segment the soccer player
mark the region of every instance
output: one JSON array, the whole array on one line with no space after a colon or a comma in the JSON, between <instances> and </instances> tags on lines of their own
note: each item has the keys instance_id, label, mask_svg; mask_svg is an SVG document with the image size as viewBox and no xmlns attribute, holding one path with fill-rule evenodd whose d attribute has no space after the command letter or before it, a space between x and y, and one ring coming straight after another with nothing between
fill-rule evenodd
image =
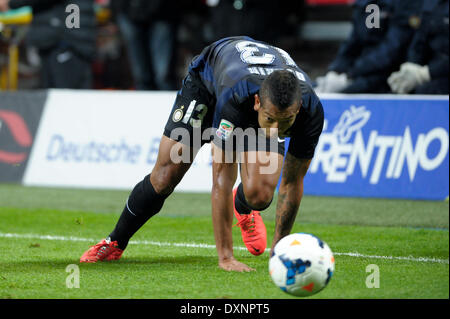
<instances>
[{"instance_id":1,"label":"soccer player","mask_svg":"<svg viewBox=\"0 0 450 319\"><path fill-rule=\"evenodd\" d=\"M261 255L266 249L266 230L260 212L270 206L282 169L283 171L278 197L275 232L272 244L272 249L279 240L290 233L302 198L304 177L308 169L324 124L324 115L321 102L314 92L308 77L284 50L247 37L229 37L218 41L206 47L191 63L168 120L161 141L156 164L151 173L135 186L114 229L107 238L92 247L82 255L79 262L93 262L119 259L133 234L161 209L164 202L184 176L202 145L211 141L213 161L212 165L213 183L211 196L212 202L212 217L219 267L228 271L249 271L254 270L233 257L232 228L233 212L238 221L246 247L253 255ZM233 190L239 167L241 183ZM285 158L285 137L290 137L289 147Z\"/></svg>"}]
</instances>

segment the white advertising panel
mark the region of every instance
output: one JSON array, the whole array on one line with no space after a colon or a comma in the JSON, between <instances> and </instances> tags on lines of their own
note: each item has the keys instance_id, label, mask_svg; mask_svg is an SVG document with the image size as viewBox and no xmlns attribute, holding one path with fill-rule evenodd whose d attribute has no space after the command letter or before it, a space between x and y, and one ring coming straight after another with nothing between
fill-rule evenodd
<instances>
[{"instance_id":1,"label":"white advertising panel","mask_svg":"<svg viewBox=\"0 0 450 319\"><path fill-rule=\"evenodd\" d=\"M156 160L160 140L177 92L78 91L68 90L50 90L48 98L30 157L30 164L25 172L24 185L90 188L130 189L146 175L151 172ZM210 145L206 144L201 150L192 166L176 190L187 191L210 191L211 185Z\"/></svg>"}]
</instances>

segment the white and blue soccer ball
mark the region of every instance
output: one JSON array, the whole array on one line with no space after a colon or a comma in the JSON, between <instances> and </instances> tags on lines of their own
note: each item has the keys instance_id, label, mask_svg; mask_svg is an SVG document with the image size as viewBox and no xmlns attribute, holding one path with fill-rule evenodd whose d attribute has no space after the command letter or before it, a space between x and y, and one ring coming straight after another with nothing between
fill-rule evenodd
<instances>
[{"instance_id":1,"label":"white and blue soccer ball","mask_svg":"<svg viewBox=\"0 0 450 319\"><path fill-rule=\"evenodd\" d=\"M269 265L269 273L274 283L285 292L292 295L300 297L310 296L317 293L327 286L333 274L335 265L333 254L328 245L317 237L311 234L303 233L295 233L284 237L278 242L274 248L274 255L270 258Z\"/></svg>"}]
</instances>

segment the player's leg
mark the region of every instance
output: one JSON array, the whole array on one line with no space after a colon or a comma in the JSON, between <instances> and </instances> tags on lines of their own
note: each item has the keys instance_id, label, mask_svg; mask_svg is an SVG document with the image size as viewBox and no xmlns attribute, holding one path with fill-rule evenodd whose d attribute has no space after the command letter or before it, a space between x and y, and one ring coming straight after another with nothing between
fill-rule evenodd
<instances>
[{"instance_id":1,"label":"player's leg","mask_svg":"<svg viewBox=\"0 0 450 319\"><path fill-rule=\"evenodd\" d=\"M183 153L188 152L194 156L193 149L187 146L163 136L161 140L160 146L156 163L151 173L135 186L128 198L122 214L115 228L109 236L112 241L117 241L120 249L125 249L129 240L139 228L141 228L149 219L160 211L166 199L173 191L188 170L191 165L192 161L186 162L174 163L171 158L171 150L178 149Z\"/></svg>"},{"instance_id":2,"label":"player's leg","mask_svg":"<svg viewBox=\"0 0 450 319\"><path fill-rule=\"evenodd\" d=\"M242 153L243 160L240 167L241 179L241 183L238 188L238 206L243 209L241 213L249 213L250 210L257 210L261 211L266 209L271 203L276 186L277 186L280 175L283 162L283 155L273 152L270 153L250 151Z\"/></svg>"},{"instance_id":3,"label":"player's leg","mask_svg":"<svg viewBox=\"0 0 450 319\"><path fill-rule=\"evenodd\" d=\"M160 211L166 199L173 191L188 170L197 152L204 143L201 132L211 125L213 110L208 109L207 105L214 105L209 94L195 76L190 74L183 80L183 88L179 91L171 113L167 122L161 142L156 163L152 172L136 185L129 196L121 216L110 236L86 252L81 258L80 262L94 262L98 260L119 259L129 240L137 230L145 224L149 219Z\"/></svg>"},{"instance_id":4,"label":"player's leg","mask_svg":"<svg viewBox=\"0 0 450 319\"><path fill-rule=\"evenodd\" d=\"M130 239L149 219L160 211L166 199L173 191L190 167L192 160L176 163L172 161L171 154L175 149L179 155L187 154L190 159L194 158L196 154L193 148L163 136L161 140L157 161L151 173L148 175L134 187L130 194L120 217L114 229L107 238L103 240L84 253L79 262L95 262L101 260L116 260L120 258Z\"/></svg>"},{"instance_id":5,"label":"player's leg","mask_svg":"<svg viewBox=\"0 0 450 319\"><path fill-rule=\"evenodd\" d=\"M278 152L247 151L242 153L240 170L241 182L233 192L234 212L241 230L243 240L248 250L254 255L259 255L263 253L267 245L266 234L266 228L259 212L269 207L272 201L274 192L278 183L283 161L284 148L284 144L278 148Z\"/></svg>"}]
</instances>

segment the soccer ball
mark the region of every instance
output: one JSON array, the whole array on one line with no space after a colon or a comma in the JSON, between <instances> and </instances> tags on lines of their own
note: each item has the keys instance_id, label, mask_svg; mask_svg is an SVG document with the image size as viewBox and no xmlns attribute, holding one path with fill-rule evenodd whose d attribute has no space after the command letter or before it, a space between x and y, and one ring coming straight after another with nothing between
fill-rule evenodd
<instances>
[{"instance_id":1,"label":"soccer ball","mask_svg":"<svg viewBox=\"0 0 450 319\"><path fill-rule=\"evenodd\" d=\"M294 233L283 238L278 242L274 248L274 253L269 262L269 273L274 283L285 292L292 295L300 297L310 296L317 293L326 287L332 276L334 271L334 259L333 254L328 245L317 237L311 234L301 233Z\"/></svg>"}]
</instances>

